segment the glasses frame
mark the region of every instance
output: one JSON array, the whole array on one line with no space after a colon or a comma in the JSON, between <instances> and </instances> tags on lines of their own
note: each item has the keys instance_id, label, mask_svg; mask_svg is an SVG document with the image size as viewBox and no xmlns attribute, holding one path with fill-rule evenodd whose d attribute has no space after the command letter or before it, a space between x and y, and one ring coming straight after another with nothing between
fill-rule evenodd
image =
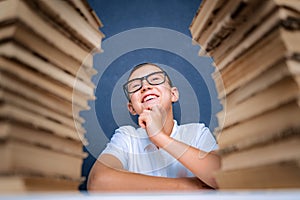
<instances>
[{"instance_id":1,"label":"glasses frame","mask_svg":"<svg viewBox=\"0 0 300 200\"><path fill-rule=\"evenodd\" d=\"M146 80L149 85L160 85L166 82L166 77L168 77L167 73L164 71L156 71L158 72L154 72L147 75L143 77L133 79L129 81L128 81L124 84L123 85L123 89L126 96L129 101L130 101L129 94L135 93L136 92L140 90L143 86L143 80ZM153 75L155 74L162 74L164 75L164 79L163 82L162 82L158 84L153 84L149 82L148 78ZM137 81L135 80L140 80L141 82L141 86L137 89L132 92L129 92L128 89L128 84L134 81Z\"/></svg>"}]
</instances>

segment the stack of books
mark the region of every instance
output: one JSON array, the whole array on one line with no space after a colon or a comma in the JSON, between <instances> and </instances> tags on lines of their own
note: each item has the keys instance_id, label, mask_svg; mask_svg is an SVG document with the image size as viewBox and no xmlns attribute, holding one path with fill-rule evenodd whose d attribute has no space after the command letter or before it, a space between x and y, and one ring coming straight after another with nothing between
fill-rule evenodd
<instances>
[{"instance_id":1,"label":"stack of books","mask_svg":"<svg viewBox=\"0 0 300 200\"><path fill-rule=\"evenodd\" d=\"M190 29L194 41L202 47L198 55L207 55L213 58L216 69L213 76L220 101L223 106L223 110L217 114L219 125L215 131L222 162L221 170L215 175L220 189L239 189L284 188L300 188L300 0L269 0L265 1L255 0L203 0L191 24Z\"/></svg>"},{"instance_id":2,"label":"stack of books","mask_svg":"<svg viewBox=\"0 0 300 200\"><path fill-rule=\"evenodd\" d=\"M0 160L0 192L54 191L63 190L76 191L83 178L81 174L82 163L87 154L83 152L83 146L86 142L83 124L85 120L80 116L80 111L89 109L88 101L95 99L94 92L95 87L90 78L98 72L93 67L93 53L101 51L101 41L104 36L98 29L103 25L85 0L34 0L30 1L22 0L8 0L0 2Z\"/></svg>"}]
</instances>

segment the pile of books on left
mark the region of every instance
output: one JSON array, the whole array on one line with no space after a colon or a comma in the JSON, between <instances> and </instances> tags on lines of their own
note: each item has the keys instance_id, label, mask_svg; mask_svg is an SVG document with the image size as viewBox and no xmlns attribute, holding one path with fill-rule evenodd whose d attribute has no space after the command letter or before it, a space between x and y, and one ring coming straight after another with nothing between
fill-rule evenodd
<instances>
[{"instance_id":1,"label":"pile of books on left","mask_svg":"<svg viewBox=\"0 0 300 200\"><path fill-rule=\"evenodd\" d=\"M90 79L98 72L93 67L92 52L101 52L101 42L104 36L98 29L103 25L85 0L70 0L66 1L54 0L35 0L31 1L15 0L0 1L0 160L0 192L55 191L61 190L66 191L77 191L80 182L85 178L81 176L81 169L83 160L86 156L82 147L87 143L84 136L85 130L82 126L85 120L80 115L80 111L89 109L88 101L95 99L94 92L95 86Z\"/></svg>"}]
</instances>

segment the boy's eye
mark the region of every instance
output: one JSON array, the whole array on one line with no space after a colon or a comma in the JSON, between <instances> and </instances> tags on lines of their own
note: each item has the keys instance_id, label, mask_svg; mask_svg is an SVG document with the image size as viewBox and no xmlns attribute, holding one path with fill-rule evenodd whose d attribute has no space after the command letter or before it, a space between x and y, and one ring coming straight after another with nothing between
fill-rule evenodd
<instances>
[{"instance_id":1,"label":"boy's eye","mask_svg":"<svg viewBox=\"0 0 300 200\"><path fill-rule=\"evenodd\" d=\"M140 82L132 82L128 87L129 91L132 91L140 87L141 83L140 85Z\"/></svg>"},{"instance_id":2,"label":"boy's eye","mask_svg":"<svg viewBox=\"0 0 300 200\"><path fill-rule=\"evenodd\" d=\"M137 88L141 85L137 83L138 84L135 84L131 87L133 88Z\"/></svg>"},{"instance_id":3,"label":"boy's eye","mask_svg":"<svg viewBox=\"0 0 300 200\"><path fill-rule=\"evenodd\" d=\"M155 77L151 77L150 82L152 83L156 83L161 81L162 79L162 78L158 76L153 76Z\"/></svg>"}]
</instances>

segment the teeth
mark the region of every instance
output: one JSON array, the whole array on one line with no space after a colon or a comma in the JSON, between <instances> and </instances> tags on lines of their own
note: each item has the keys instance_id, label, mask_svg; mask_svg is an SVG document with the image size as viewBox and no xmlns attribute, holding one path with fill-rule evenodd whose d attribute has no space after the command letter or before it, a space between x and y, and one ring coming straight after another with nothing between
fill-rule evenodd
<instances>
[{"instance_id":1,"label":"teeth","mask_svg":"<svg viewBox=\"0 0 300 200\"><path fill-rule=\"evenodd\" d=\"M157 97L154 95L149 95L144 98L144 102L151 100Z\"/></svg>"}]
</instances>

